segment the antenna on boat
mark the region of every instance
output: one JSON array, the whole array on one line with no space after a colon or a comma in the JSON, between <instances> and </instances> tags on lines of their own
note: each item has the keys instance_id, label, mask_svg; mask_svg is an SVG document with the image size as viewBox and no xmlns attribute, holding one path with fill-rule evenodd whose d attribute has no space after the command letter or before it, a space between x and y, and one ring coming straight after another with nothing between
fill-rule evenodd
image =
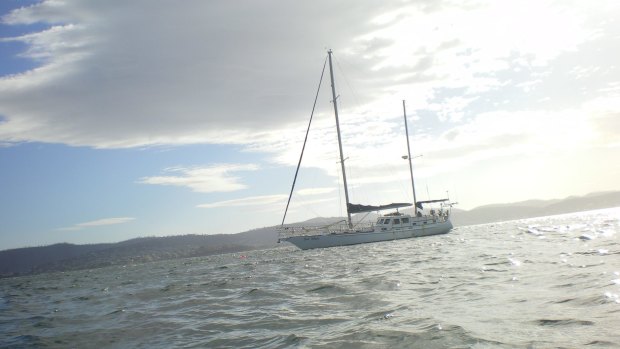
<instances>
[{"instance_id":1,"label":"antenna on boat","mask_svg":"<svg viewBox=\"0 0 620 349\"><path fill-rule=\"evenodd\" d=\"M352 228L352 223L351 214L349 208L349 199L345 168L341 137L339 123L337 103L337 95L336 97L334 78L332 62L332 51L331 48L328 52L329 63L331 83L334 111L336 122L337 131L341 166L343 177L343 182L345 194L346 203L347 211L347 219L349 228Z\"/></svg>"},{"instance_id":2,"label":"antenna on boat","mask_svg":"<svg viewBox=\"0 0 620 349\"><path fill-rule=\"evenodd\" d=\"M417 212L417 204L413 173L412 166L412 158L410 148L409 136L408 131L407 121L406 108L406 103L404 99L403 101L403 108L404 118L406 133L407 143L408 157L410 172L412 188L414 205L414 212Z\"/></svg>"}]
</instances>

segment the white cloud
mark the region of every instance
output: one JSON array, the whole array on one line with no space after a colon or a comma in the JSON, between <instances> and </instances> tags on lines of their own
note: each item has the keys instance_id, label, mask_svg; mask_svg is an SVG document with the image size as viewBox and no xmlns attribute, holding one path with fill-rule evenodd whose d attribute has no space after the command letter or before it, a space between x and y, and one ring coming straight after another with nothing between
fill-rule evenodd
<instances>
[{"instance_id":1,"label":"white cloud","mask_svg":"<svg viewBox=\"0 0 620 349\"><path fill-rule=\"evenodd\" d=\"M469 96L459 96L463 102L475 97L471 95L501 86L497 73L518 66L545 65L563 52L576 50L583 42L601 35L597 28L586 26L587 15L616 10L608 4L600 10L548 2L480 1L461 3L419 3L404 6L401 2L374 3L348 2L277 3L272 6L252 2L188 1L179 6L162 1L119 3L92 3L75 0L49 1L13 12L2 19L7 24L51 23L50 29L10 39L26 43L30 47L25 55L42 61L43 66L32 71L0 79L0 113L8 121L0 126L0 140L7 142L36 141L106 148L118 148L166 144L211 143L252 144L260 131L272 139L298 120L303 120L326 45L330 45L348 63L362 108L382 107L407 94L418 96L415 100L431 98L434 89L467 87ZM456 120L461 110L455 110L450 118Z\"/></svg>"},{"instance_id":2,"label":"white cloud","mask_svg":"<svg viewBox=\"0 0 620 349\"><path fill-rule=\"evenodd\" d=\"M231 175L232 172L255 171L259 169L258 165L252 164L218 164L205 167L196 167L190 168L178 167L166 169L165 172L170 173L178 173L178 175L155 176L140 178L139 183L145 184L162 185L186 187L196 192L206 193L217 192L229 192L244 189L248 186L240 182L240 177Z\"/></svg>"},{"instance_id":3,"label":"white cloud","mask_svg":"<svg viewBox=\"0 0 620 349\"><path fill-rule=\"evenodd\" d=\"M326 187L322 188L310 188L297 190L296 193L302 196L322 195L331 193L335 191L335 188L329 187Z\"/></svg>"},{"instance_id":4,"label":"white cloud","mask_svg":"<svg viewBox=\"0 0 620 349\"><path fill-rule=\"evenodd\" d=\"M222 201L198 205L198 207L203 208L230 207L253 206L277 206L277 209L282 209L282 207L288 198L288 195L282 194L273 195L255 196ZM303 197L312 196L319 196L332 193L337 189L335 188L308 188L306 189L302 189L295 191L294 196L298 195Z\"/></svg>"},{"instance_id":5,"label":"white cloud","mask_svg":"<svg viewBox=\"0 0 620 349\"><path fill-rule=\"evenodd\" d=\"M77 0L47 1L12 13L3 19L5 23L16 25L41 22L54 24L50 29L13 39L31 46L25 55L42 61L43 66L32 71L0 79L0 115L6 116L6 122L0 126L0 140L13 142L36 141L102 148L118 148L165 144L212 143L247 144L256 132L282 129L289 124L301 105L306 105L314 87L317 67L323 59L326 42L338 48L346 47L354 33L367 30L369 15L392 5L366 5L353 1L345 4L280 2L273 7L253 2L233 3L226 1L188 1L179 6L163 1L120 3L108 2L96 4ZM339 17L325 16L326 8L340 11Z\"/></svg>"},{"instance_id":6,"label":"white cloud","mask_svg":"<svg viewBox=\"0 0 620 349\"><path fill-rule=\"evenodd\" d=\"M283 195L273 195L259 196L249 197L238 199L221 201L212 203L198 205L199 208L207 208L230 207L253 206L269 206L275 204L279 204L280 206L287 200L287 195L281 194Z\"/></svg>"},{"instance_id":7,"label":"white cloud","mask_svg":"<svg viewBox=\"0 0 620 349\"><path fill-rule=\"evenodd\" d=\"M69 227L55 229L61 231L76 231L91 227L95 227L113 225L121 224L129 222L136 219L132 217L117 217L113 218L106 218L87 222L79 223Z\"/></svg>"},{"instance_id":8,"label":"white cloud","mask_svg":"<svg viewBox=\"0 0 620 349\"><path fill-rule=\"evenodd\" d=\"M11 39L24 42L31 47L25 54L42 61L42 67L18 75L0 78L0 143L35 141L108 148L205 143L241 144L243 150L267 153L275 165L296 165L326 45L335 49L336 66L337 80L346 163L351 169L352 185L385 183L408 173L400 158L405 152L400 100L407 98L414 152L425 156L416 162L417 175L428 176L491 160L543 151L555 153L618 145L618 83L620 72L617 66L620 5L615 1L586 2L528 1L400 2L274 2L271 7L257 2L185 1L180 5L163 1L95 2L70 0L47 2L8 14L2 21L12 25L41 22L54 24L48 30ZM236 171L257 171L257 165L215 165L208 167L178 167L163 175L141 178L141 183L187 187L197 192L232 191L246 188ZM328 84L325 80L321 100L304 159L304 165L321 169L335 178L339 170ZM221 205L242 204L236 200Z\"/></svg>"}]
</instances>

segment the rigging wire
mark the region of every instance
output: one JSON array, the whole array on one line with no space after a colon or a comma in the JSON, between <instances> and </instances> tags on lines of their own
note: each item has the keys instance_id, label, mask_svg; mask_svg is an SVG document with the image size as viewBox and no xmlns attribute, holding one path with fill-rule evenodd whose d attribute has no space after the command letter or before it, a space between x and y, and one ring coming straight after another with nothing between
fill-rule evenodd
<instances>
[{"instance_id":1,"label":"rigging wire","mask_svg":"<svg viewBox=\"0 0 620 349\"><path fill-rule=\"evenodd\" d=\"M337 184L338 190L338 197L339 203L338 201L339 213L339 217L341 217L343 216L342 207L342 201L341 184L340 180L341 176L339 162L336 162L336 167L338 186Z\"/></svg>"},{"instance_id":2,"label":"rigging wire","mask_svg":"<svg viewBox=\"0 0 620 349\"><path fill-rule=\"evenodd\" d=\"M357 107L357 109L361 109L358 97L356 92L353 88L342 67L338 58L336 55L332 54L337 68L346 85L351 93L353 100L354 107ZM348 177L350 183L359 183L356 173L352 172L352 168L350 164L345 162L346 170L349 175ZM351 185L348 189L352 195L349 197L354 197L361 198L357 189L357 185ZM339 99L341 107L345 107L345 102ZM355 160L355 157L348 156L347 159Z\"/></svg>"},{"instance_id":3,"label":"rigging wire","mask_svg":"<svg viewBox=\"0 0 620 349\"><path fill-rule=\"evenodd\" d=\"M402 179L397 175L401 172L400 169L402 168L400 164L392 163L386 166L389 168L388 175L390 179L389 182L397 182L400 186L398 193L408 193L405 197L411 197L410 189L407 189L410 184L408 179ZM353 98L353 104L358 110L362 110L359 100L357 92L352 86L342 67L340 60L334 55L334 61L341 75ZM359 183L360 187L364 184L357 179L354 172L349 169L351 166L347 162L347 171L350 179L349 183ZM360 194L361 191L357 191L355 184L348 189L356 197L363 199L360 201L367 201L367 195ZM393 201L393 194L387 195L382 191L380 193L383 201ZM378 197L377 193L374 193L375 199ZM344 105L343 101L340 101L341 106ZM406 201L412 201L410 199Z\"/></svg>"},{"instance_id":4,"label":"rigging wire","mask_svg":"<svg viewBox=\"0 0 620 349\"><path fill-rule=\"evenodd\" d=\"M312 120L319 94L319 93L323 78L327 61L327 57L326 56L324 63L320 79L317 90L312 109L303 145L301 154L299 159L294 178L292 186L290 192L286 207L283 217L281 225L283 226L285 221L286 216L290 203L296 182L304 152L308 137Z\"/></svg>"},{"instance_id":5,"label":"rigging wire","mask_svg":"<svg viewBox=\"0 0 620 349\"><path fill-rule=\"evenodd\" d=\"M355 103L355 106L359 109L361 108L361 104L360 104L358 96L356 92L353 88L349 81L340 64L340 62L334 54L333 56L337 67L347 86L351 92L352 95Z\"/></svg>"}]
</instances>

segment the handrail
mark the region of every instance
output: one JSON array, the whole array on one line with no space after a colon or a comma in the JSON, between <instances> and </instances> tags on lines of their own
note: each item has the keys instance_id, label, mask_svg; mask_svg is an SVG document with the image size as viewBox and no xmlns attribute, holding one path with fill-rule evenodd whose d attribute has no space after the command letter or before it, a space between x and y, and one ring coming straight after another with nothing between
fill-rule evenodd
<instances>
[{"instance_id":1,"label":"handrail","mask_svg":"<svg viewBox=\"0 0 620 349\"><path fill-rule=\"evenodd\" d=\"M278 226L276 229L281 237L308 235L326 235L340 233L369 232L374 229L374 222L369 222L356 225L355 229L349 228L346 221L340 221L338 226L334 224L327 226Z\"/></svg>"}]
</instances>

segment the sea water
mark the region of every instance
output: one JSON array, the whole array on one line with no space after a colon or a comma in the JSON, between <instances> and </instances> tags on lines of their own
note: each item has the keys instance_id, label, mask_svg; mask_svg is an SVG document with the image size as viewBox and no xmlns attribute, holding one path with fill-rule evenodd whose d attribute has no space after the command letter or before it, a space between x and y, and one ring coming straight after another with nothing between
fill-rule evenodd
<instances>
[{"instance_id":1,"label":"sea water","mask_svg":"<svg viewBox=\"0 0 620 349\"><path fill-rule=\"evenodd\" d=\"M620 348L620 208L457 228L447 235L335 248L301 251L291 246L259 251L4 279L0 281L0 347L105 348L287 348L584 348Z\"/></svg>"}]
</instances>

